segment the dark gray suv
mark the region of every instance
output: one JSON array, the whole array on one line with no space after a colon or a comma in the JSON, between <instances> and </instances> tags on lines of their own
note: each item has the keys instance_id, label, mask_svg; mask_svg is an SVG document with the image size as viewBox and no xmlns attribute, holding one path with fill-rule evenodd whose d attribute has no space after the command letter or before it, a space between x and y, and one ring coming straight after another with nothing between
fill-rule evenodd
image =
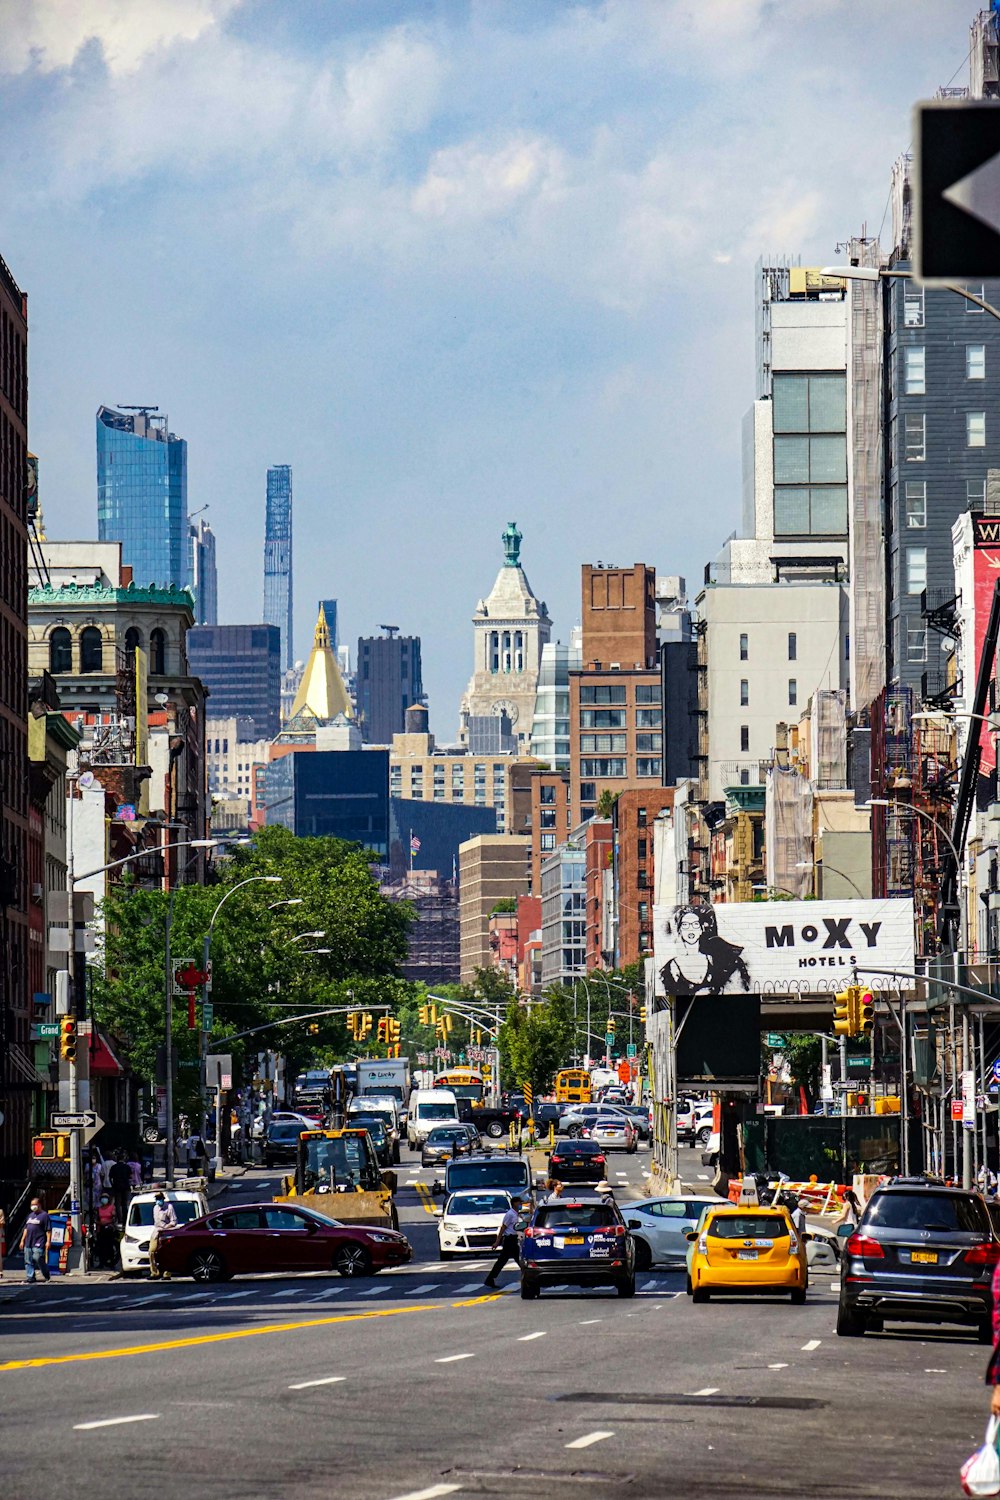
<instances>
[{"instance_id":1,"label":"dark gray suv","mask_svg":"<svg viewBox=\"0 0 1000 1500\"><path fill-rule=\"evenodd\" d=\"M858 1226L843 1247L837 1333L842 1336L861 1336L867 1331L882 1331L883 1319L937 1323L956 1323L976 1328L981 1343L992 1342L992 1277L1000 1255L1000 1249L984 1199L975 1193L921 1179L899 1179L878 1190L868 1203Z\"/></svg>"}]
</instances>

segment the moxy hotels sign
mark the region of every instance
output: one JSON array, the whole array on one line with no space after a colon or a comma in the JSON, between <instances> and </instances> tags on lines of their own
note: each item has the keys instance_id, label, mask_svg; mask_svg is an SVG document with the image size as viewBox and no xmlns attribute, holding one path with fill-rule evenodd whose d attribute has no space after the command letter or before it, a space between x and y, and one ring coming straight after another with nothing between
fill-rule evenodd
<instances>
[{"instance_id":1,"label":"moxy hotels sign","mask_svg":"<svg viewBox=\"0 0 1000 1500\"><path fill-rule=\"evenodd\" d=\"M853 966L858 965L863 982L871 988L911 989L913 982L903 976L914 971L914 912L911 900L890 899L874 901L777 901L654 908L654 950L658 993L677 995L796 993L806 994L839 991L849 982ZM903 970L899 978L863 973L868 968Z\"/></svg>"}]
</instances>

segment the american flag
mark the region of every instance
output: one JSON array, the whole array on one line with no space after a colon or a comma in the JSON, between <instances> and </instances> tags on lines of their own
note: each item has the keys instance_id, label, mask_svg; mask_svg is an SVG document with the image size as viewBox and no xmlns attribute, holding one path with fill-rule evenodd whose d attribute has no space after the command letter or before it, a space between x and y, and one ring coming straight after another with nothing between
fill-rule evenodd
<instances>
[{"instance_id":1,"label":"american flag","mask_svg":"<svg viewBox=\"0 0 1000 1500\"><path fill-rule=\"evenodd\" d=\"M421 844L419 837L411 834L410 839L410 852L412 856L419 852Z\"/></svg>"}]
</instances>

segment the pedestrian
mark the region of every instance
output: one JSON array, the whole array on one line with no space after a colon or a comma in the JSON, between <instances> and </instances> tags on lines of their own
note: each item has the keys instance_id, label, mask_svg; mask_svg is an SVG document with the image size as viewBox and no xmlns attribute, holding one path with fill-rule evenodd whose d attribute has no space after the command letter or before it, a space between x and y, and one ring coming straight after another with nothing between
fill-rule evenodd
<instances>
[{"instance_id":1,"label":"pedestrian","mask_svg":"<svg viewBox=\"0 0 1000 1500\"><path fill-rule=\"evenodd\" d=\"M793 1226L800 1236L804 1236L807 1230L807 1222L803 1198L798 1198L796 1202L795 1206L790 1215Z\"/></svg>"},{"instance_id":2,"label":"pedestrian","mask_svg":"<svg viewBox=\"0 0 1000 1500\"><path fill-rule=\"evenodd\" d=\"M603 1179L596 1184L595 1193L606 1203L614 1203L614 1195L613 1190L610 1184L606 1179Z\"/></svg>"},{"instance_id":3,"label":"pedestrian","mask_svg":"<svg viewBox=\"0 0 1000 1500\"><path fill-rule=\"evenodd\" d=\"M156 1252L159 1235L163 1230L177 1227L178 1220L172 1203L166 1199L164 1192L160 1190L155 1195L153 1207L153 1227L149 1243L150 1279L166 1279L170 1279L169 1273L161 1273L157 1265Z\"/></svg>"},{"instance_id":4,"label":"pedestrian","mask_svg":"<svg viewBox=\"0 0 1000 1500\"><path fill-rule=\"evenodd\" d=\"M130 1187L132 1191L137 1191L142 1187L143 1175L140 1154L138 1146L134 1146L129 1150L128 1163L130 1174Z\"/></svg>"},{"instance_id":5,"label":"pedestrian","mask_svg":"<svg viewBox=\"0 0 1000 1500\"><path fill-rule=\"evenodd\" d=\"M547 1195L545 1201L549 1204L555 1203L559 1201L562 1195L564 1185L561 1180L550 1178L547 1184Z\"/></svg>"},{"instance_id":6,"label":"pedestrian","mask_svg":"<svg viewBox=\"0 0 1000 1500\"><path fill-rule=\"evenodd\" d=\"M489 1289L496 1289L496 1278L509 1260L519 1261L519 1243L517 1231L519 1223L522 1199L515 1195L511 1200L511 1205L504 1214L493 1249L500 1252L484 1283Z\"/></svg>"},{"instance_id":7,"label":"pedestrian","mask_svg":"<svg viewBox=\"0 0 1000 1500\"><path fill-rule=\"evenodd\" d=\"M834 1222L834 1226L839 1230L840 1226L845 1226L852 1232L856 1229L862 1213L860 1202L852 1189L846 1189L844 1193L842 1212Z\"/></svg>"},{"instance_id":8,"label":"pedestrian","mask_svg":"<svg viewBox=\"0 0 1000 1500\"><path fill-rule=\"evenodd\" d=\"M97 1229L95 1246L97 1259L101 1268L113 1270L117 1268L118 1251L116 1207L112 1202L110 1194L106 1192L101 1194L97 1215Z\"/></svg>"},{"instance_id":9,"label":"pedestrian","mask_svg":"<svg viewBox=\"0 0 1000 1500\"><path fill-rule=\"evenodd\" d=\"M42 1206L41 1199L36 1195L31 1200L30 1211L25 1223L19 1246L23 1253L27 1281L33 1284L37 1271L47 1283L50 1279L48 1256L52 1234L52 1225L48 1214Z\"/></svg>"},{"instance_id":10,"label":"pedestrian","mask_svg":"<svg viewBox=\"0 0 1000 1500\"><path fill-rule=\"evenodd\" d=\"M109 1171L109 1185L114 1198L114 1211L120 1225L124 1225L127 1218L128 1203L132 1182L132 1171L125 1159L125 1151L119 1150Z\"/></svg>"},{"instance_id":11,"label":"pedestrian","mask_svg":"<svg viewBox=\"0 0 1000 1500\"><path fill-rule=\"evenodd\" d=\"M207 1152L203 1139L199 1131L195 1130L189 1136L187 1141L188 1159L189 1170L196 1176L204 1175Z\"/></svg>"}]
</instances>

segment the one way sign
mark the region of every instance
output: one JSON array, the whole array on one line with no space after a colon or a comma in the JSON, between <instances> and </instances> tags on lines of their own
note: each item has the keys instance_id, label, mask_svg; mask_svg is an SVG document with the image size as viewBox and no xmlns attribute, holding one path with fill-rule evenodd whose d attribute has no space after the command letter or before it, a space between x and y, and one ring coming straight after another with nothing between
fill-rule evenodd
<instances>
[{"instance_id":1,"label":"one way sign","mask_svg":"<svg viewBox=\"0 0 1000 1500\"><path fill-rule=\"evenodd\" d=\"M942 100L918 104L915 111L916 172L915 177L915 273L917 280L934 285L1000 278L1000 103L957 100Z\"/></svg>"}]
</instances>

